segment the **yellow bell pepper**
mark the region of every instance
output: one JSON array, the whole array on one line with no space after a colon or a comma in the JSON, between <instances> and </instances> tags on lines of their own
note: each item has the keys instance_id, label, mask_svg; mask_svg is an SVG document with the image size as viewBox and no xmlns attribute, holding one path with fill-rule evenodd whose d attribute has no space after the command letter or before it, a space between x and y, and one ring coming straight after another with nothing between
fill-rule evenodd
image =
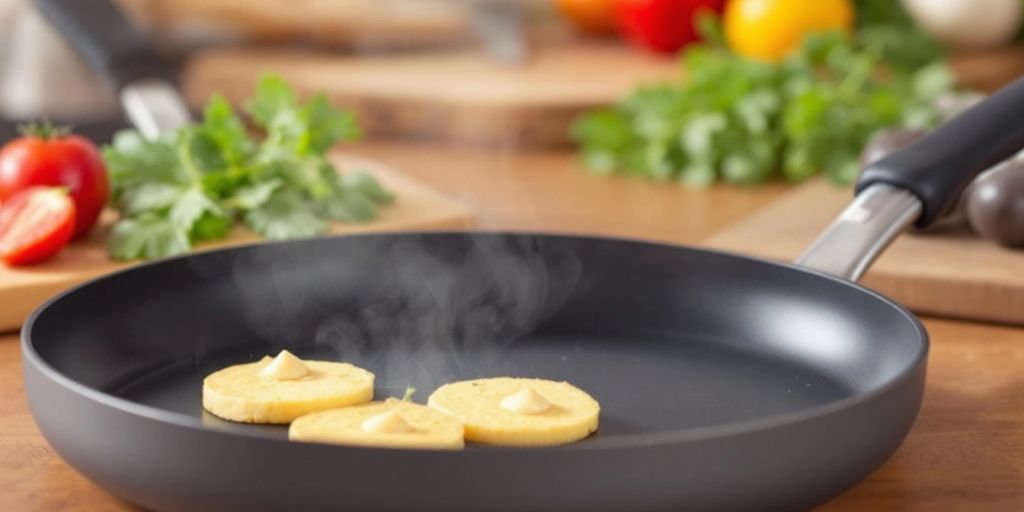
<instances>
[{"instance_id":1,"label":"yellow bell pepper","mask_svg":"<svg viewBox=\"0 0 1024 512\"><path fill-rule=\"evenodd\" d=\"M732 50L740 55L766 61L778 61L800 45L805 36L811 33L832 30L852 30L854 19L854 10L850 0L729 0L724 15L724 26L726 38Z\"/></svg>"}]
</instances>

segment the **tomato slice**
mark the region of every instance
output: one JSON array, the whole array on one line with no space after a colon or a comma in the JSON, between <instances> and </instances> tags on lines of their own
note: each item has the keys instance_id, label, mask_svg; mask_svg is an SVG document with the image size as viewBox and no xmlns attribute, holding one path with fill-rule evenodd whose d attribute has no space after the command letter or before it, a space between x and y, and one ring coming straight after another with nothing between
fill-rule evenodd
<instances>
[{"instance_id":1,"label":"tomato slice","mask_svg":"<svg viewBox=\"0 0 1024 512\"><path fill-rule=\"evenodd\" d=\"M74 233L75 223L75 213L74 204L65 190L58 188L32 187L17 194L9 200L0 205L0 259L11 265L26 265L46 260L57 254L69 241Z\"/></svg>"}]
</instances>

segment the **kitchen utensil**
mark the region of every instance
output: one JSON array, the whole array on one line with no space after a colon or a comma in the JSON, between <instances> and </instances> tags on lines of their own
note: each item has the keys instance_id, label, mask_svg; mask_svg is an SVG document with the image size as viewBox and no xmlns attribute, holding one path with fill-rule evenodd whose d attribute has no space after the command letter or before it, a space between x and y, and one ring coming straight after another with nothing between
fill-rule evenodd
<instances>
[{"instance_id":1,"label":"kitchen utensil","mask_svg":"<svg viewBox=\"0 0 1024 512\"><path fill-rule=\"evenodd\" d=\"M74 47L89 66L109 82L109 86L116 91L128 118L145 137L153 138L172 132L190 120L190 114L174 84L170 71L154 51L148 41L110 0L33 0L34 5Z\"/></svg>"},{"instance_id":2,"label":"kitchen utensil","mask_svg":"<svg viewBox=\"0 0 1024 512\"><path fill-rule=\"evenodd\" d=\"M471 26L474 32L483 43L483 47L489 56L497 62L512 65L522 64L529 58L531 50L527 35L527 6L520 0L468 0L472 7L471 14Z\"/></svg>"},{"instance_id":3,"label":"kitchen utensil","mask_svg":"<svg viewBox=\"0 0 1024 512\"><path fill-rule=\"evenodd\" d=\"M27 0L0 0L0 121L12 125L16 122L43 119L64 123L73 123L80 131L84 126L88 130L116 119L118 108L115 99L96 76L82 64L67 43L39 14ZM0 142L14 136L12 129L0 129Z\"/></svg>"},{"instance_id":4,"label":"kitchen utensil","mask_svg":"<svg viewBox=\"0 0 1024 512\"><path fill-rule=\"evenodd\" d=\"M863 479L897 448L914 421L924 389L928 339L920 323L900 305L852 282L900 231L911 224L926 227L947 210L975 174L1024 147L1024 127L1016 118L1024 106L1024 78L1003 89L914 144L871 165L859 181L855 200L801 258L798 266L697 249L621 240L538 234L473 233L364 235L237 247L165 260L110 275L63 293L36 311L24 327L22 351L28 401L41 431L60 456L98 484L129 501L157 510L349 509L358 510L796 510L816 505ZM425 395L443 382L479 376L516 375L569 380L591 393L603 406L601 427L593 437L571 446L529 449L472 448L459 452L389 450L286 442L283 428L233 424L204 415L199 402L202 376L225 365L254 360L285 347L301 355L350 361L376 372L379 397L413 386Z\"/></svg>"},{"instance_id":5,"label":"kitchen utensil","mask_svg":"<svg viewBox=\"0 0 1024 512\"><path fill-rule=\"evenodd\" d=\"M188 120L188 111L174 85L170 69L156 53L147 39L110 0L38 0L33 3L74 46L91 68L101 74L119 94L120 102L132 123L146 136L151 137L173 130ZM527 48L523 39L521 21L524 15L521 5L501 0L479 0L471 3L480 36L485 39L485 46L493 57L502 62L517 62L526 58Z\"/></svg>"}]
</instances>

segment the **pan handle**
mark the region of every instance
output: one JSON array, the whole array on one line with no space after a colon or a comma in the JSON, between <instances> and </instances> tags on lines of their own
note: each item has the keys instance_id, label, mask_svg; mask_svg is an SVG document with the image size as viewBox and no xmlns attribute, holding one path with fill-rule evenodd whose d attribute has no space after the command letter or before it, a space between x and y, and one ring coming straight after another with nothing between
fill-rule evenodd
<instances>
[{"instance_id":1,"label":"pan handle","mask_svg":"<svg viewBox=\"0 0 1024 512\"><path fill-rule=\"evenodd\" d=\"M154 138L173 131L189 121L190 116L184 102L172 81L172 75L145 37L110 0L32 0L37 10L55 26L94 71L101 74L118 93L123 107L132 122L145 137Z\"/></svg>"},{"instance_id":2,"label":"pan handle","mask_svg":"<svg viewBox=\"0 0 1024 512\"><path fill-rule=\"evenodd\" d=\"M117 90L137 80L151 78L167 78L166 69L146 38L110 0L32 0L36 8L75 49L92 69L100 74Z\"/></svg>"},{"instance_id":3,"label":"pan handle","mask_svg":"<svg viewBox=\"0 0 1024 512\"><path fill-rule=\"evenodd\" d=\"M1024 148L1024 77L1018 79L949 121L918 141L867 166L856 183L856 198L797 260L797 264L856 281L896 236L912 225L922 228L928 227L954 206L962 192L978 174Z\"/></svg>"}]
</instances>

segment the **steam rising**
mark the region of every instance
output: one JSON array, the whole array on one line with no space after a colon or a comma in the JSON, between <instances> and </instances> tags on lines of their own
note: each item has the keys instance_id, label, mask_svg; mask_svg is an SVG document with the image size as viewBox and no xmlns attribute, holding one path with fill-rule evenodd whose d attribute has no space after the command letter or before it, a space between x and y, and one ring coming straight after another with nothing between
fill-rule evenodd
<instances>
[{"instance_id":1,"label":"steam rising","mask_svg":"<svg viewBox=\"0 0 1024 512\"><path fill-rule=\"evenodd\" d=\"M559 308L580 277L580 264L575 254L547 250L537 238L470 235L448 240L411 236L361 239L335 258L309 257L307 245L278 245L265 252L254 252L234 262L234 283L242 293L246 326L272 345L271 350L314 346L338 359L365 365L377 373L379 387L400 389L471 375L516 373L501 353ZM474 367L467 367L460 354L473 352Z\"/></svg>"}]
</instances>

